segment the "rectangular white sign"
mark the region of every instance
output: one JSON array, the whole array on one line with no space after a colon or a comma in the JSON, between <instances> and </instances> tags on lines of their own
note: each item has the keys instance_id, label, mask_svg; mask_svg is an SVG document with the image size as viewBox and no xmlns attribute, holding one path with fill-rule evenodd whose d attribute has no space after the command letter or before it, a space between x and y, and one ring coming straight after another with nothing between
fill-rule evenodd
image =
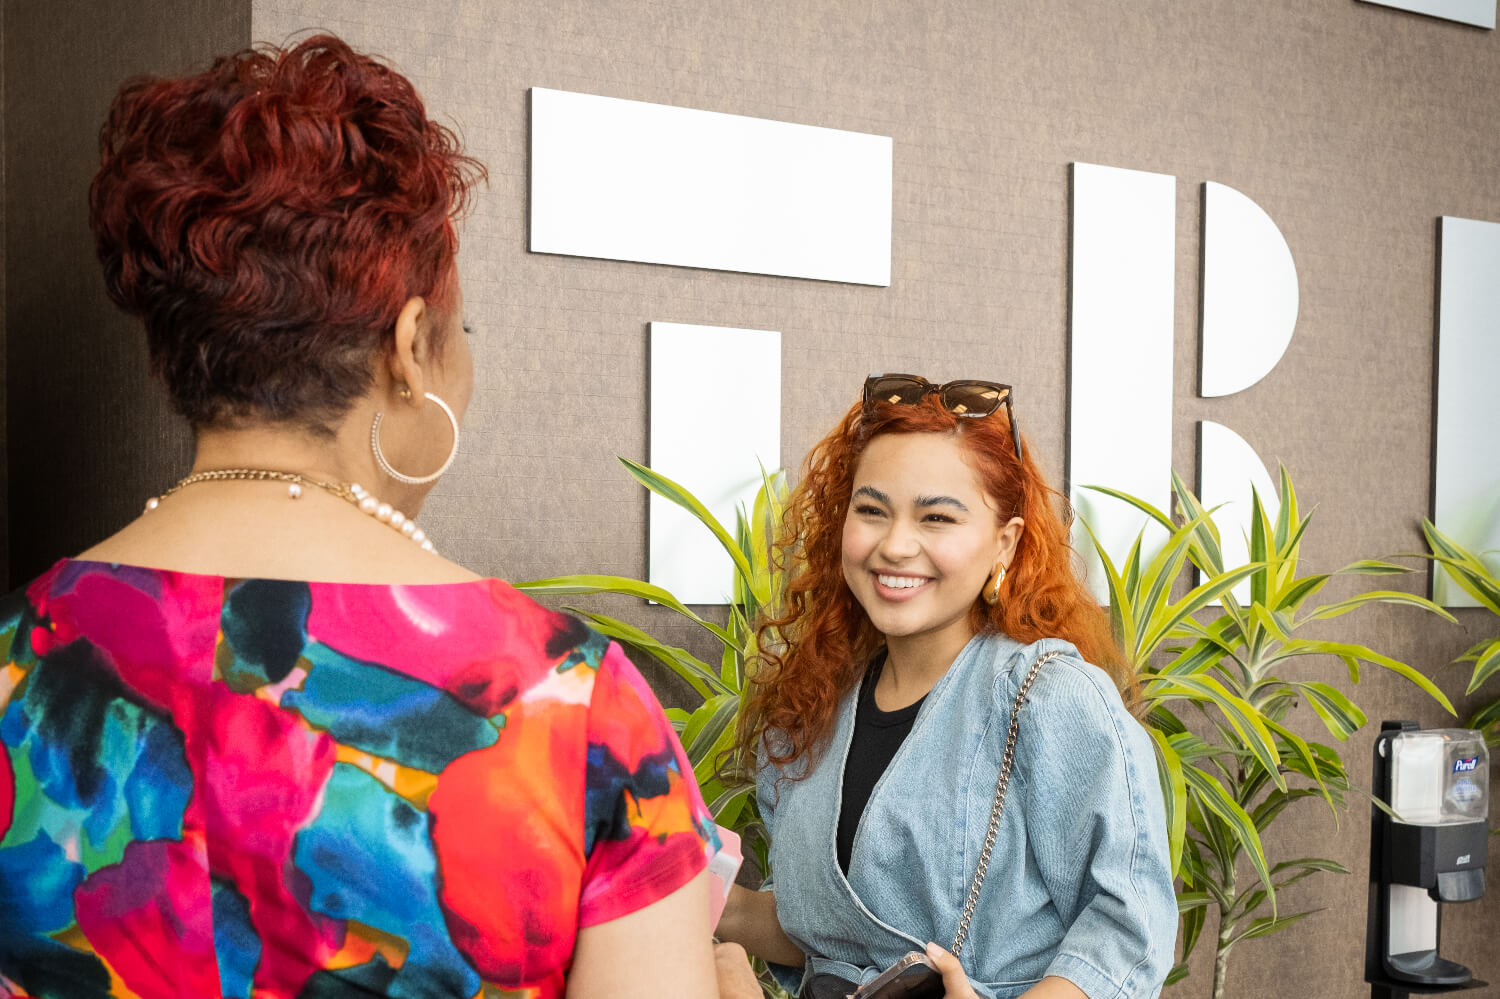
<instances>
[{"instance_id":1,"label":"rectangular white sign","mask_svg":"<svg viewBox=\"0 0 1500 999\"><path fill-rule=\"evenodd\" d=\"M1124 502L1079 487L1100 484L1138 496L1167 511L1170 498L1175 300L1175 180L1173 176L1075 162L1073 169L1070 389L1068 476L1071 502L1080 518L1086 519L1118 568L1148 519ZM1081 523L1075 523L1073 543L1088 567L1088 585L1103 604L1108 602L1107 583L1093 545ZM1162 530L1149 528L1143 553L1148 559L1166 537Z\"/></svg>"},{"instance_id":2,"label":"rectangular white sign","mask_svg":"<svg viewBox=\"0 0 1500 999\"><path fill-rule=\"evenodd\" d=\"M770 474L780 467L781 350L780 332L657 322L650 323L650 370L649 465L653 470L689 489L734 536L737 506L743 505L748 513L762 484L761 469ZM649 504L648 579L688 604L728 604L733 593L733 563L714 535L687 511L653 493Z\"/></svg>"},{"instance_id":3,"label":"rectangular white sign","mask_svg":"<svg viewBox=\"0 0 1500 999\"><path fill-rule=\"evenodd\" d=\"M890 137L540 88L531 88L531 251L883 286L890 284L893 144Z\"/></svg>"},{"instance_id":4,"label":"rectangular white sign","mask_svg":"<svg viewBox=\"0 0 1500 999\"><path fill-rule=\"evenodd\" d=\"M1496 0L1364 0L1366 2L1465 23L1489 29L1496 28Z\"/></svg>"},{"instance_id":5,"label":"rectangular white sign","mask_svg":"<svg viewBox=\"0 0 1500 999\"><path fill-rule=\"evenodd\" d=\"M1485 560L1492 572L1500 574L1500 408L1495 387L1500 384L1500 234L1500 224L1445 216L1440 223L1441 256L1438 321L1436 442L1433 523L1444 533ZM1434 571L1434 601L1449 607L1478 606L1443 570Z\"/></svg>"}]
</instances>

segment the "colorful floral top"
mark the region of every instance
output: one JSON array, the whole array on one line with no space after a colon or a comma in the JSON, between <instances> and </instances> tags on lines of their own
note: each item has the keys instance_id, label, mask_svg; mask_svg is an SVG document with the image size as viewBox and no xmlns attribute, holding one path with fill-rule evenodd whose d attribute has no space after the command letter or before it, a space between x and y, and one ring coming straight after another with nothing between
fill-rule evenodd
<instances>
[{"instance_id":1,"label":"colorful floral top","mask_svg":"<svg viewBox=\"0 0 1500 999\"><path fill-rule=\"evenodd\" d=\"M614 919L668 895L701 871L718 843L678 741L647 685L617 647L569 616L545 610L500 581L404 586L233 579L64 560L0 609L0 913L0 997L316 997L355 994L400 997L561 997L578 929Z\"/></svg>"}]
</instances>

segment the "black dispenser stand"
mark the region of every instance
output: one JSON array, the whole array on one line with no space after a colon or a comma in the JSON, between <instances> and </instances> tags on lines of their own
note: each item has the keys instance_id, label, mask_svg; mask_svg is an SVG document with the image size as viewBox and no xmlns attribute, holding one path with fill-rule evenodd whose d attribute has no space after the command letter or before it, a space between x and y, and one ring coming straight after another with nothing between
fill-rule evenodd
<instances>
[{"instance_id":1,"label":"black dispenser stand","mask_svg":"<svg viewBox=\"0 0 1500 999\"><path fill-rule=\"evenodd\" d=\"M1486 987L1489 983L1472 978L1456 985L1423 985L1391 978L1383 964L1389 942L1389 900L1392 842L1392 822L1388 814L1372 803L1371 814L1370 866L1367 920L1365 979L1371 986L1371 999L1406 999L1410 996L1443 994ZM1373 748L1372 792L1388 806L1392 796L1390 754L1385 749L1392 736L1404 731L1416 731L1421 728L1413 721L1384 721ZM1437 940L1441 939L1441 905L1437 914ZM1434 954L1434 960L1443 961Z\"/></svg>"}]
</instances>

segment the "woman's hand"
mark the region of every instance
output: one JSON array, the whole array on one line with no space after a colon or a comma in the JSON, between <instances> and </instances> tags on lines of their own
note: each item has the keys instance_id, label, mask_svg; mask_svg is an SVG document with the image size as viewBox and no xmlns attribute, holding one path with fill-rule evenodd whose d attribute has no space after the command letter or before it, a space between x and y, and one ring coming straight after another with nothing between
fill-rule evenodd
<instances>
[{"instance_id":1,"label":"woman's hand","mask_svg":"<svg viewBox=\"0 0 1500 999\"><path fill-rule=\"evenodd\" d=\"M719 999L762 999L762 991L749 963L747 954L743 947L735 943L717 943L713 946Z\"/></svg>"},{"instance_id":2,"label":"woman's hand","mask_svg":"<svg viewBox=\"0 0 1500 999\"><path fill-rule=\"evenodd\" d=\"M935 943L929 943L926 948L927 961L942 975L945 999L980 999L972 987L958 959Z\"/></svg>"}]
</instances>

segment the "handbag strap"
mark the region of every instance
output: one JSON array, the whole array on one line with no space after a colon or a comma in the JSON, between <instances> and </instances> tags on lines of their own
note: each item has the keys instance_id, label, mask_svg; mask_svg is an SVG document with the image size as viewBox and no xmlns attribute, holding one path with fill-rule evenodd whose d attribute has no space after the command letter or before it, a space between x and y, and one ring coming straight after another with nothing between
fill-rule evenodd
<instances>
[{"instance_id":1,"label":"handbag strap","mask_svg":"<svg viewBox=\"0 0 1500 999\"><path fill-rule=\"evenodd\" d=\"M997 782L985 839L951 951L955 958L960 957L994 847L1010 777L1018 734L1020 710L1043 663L1059 657L1062 653L1054 651L1043 654L1036 659L1020 686L1011 711L1007 740Z\"/></svg>"}]
</instances>

